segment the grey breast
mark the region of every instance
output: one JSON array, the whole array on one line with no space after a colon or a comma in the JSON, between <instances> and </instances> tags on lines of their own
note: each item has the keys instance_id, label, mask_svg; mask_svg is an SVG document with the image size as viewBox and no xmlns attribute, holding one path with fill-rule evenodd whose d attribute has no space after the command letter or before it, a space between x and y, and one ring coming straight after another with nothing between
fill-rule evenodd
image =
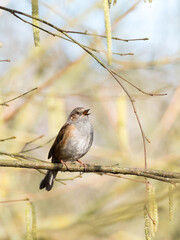
<instances>
[{"instance_id":1,"label":"grey breast","mask_svg":"<svg viewBox=\"0 0 180 240\"><path fill-rule=\"evenodd\" d=\"M90 148L92 144L93 140L93 128L91 124L88 119L84 119L84 121L81 120L81 121L76 122L75 128L71 137L68 142L66 146L66 159L62 159L67 161L69 160L73 161L77 160L86 154Z\"/></svg>"}]
</instances>

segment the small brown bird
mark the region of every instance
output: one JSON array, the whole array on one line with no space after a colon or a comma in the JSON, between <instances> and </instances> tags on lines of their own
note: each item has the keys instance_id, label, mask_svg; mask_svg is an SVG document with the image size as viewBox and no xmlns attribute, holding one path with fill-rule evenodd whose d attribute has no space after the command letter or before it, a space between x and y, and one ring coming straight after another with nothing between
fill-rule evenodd
<instances>
[{"instance_id":1,"label":"small brown bird","mask_svg":"<svg viewBox=\"0 0 180 240\"><path fill-rule=\"evenodd\" d=\"M85 155L91 147L93 140L93 128L90 122L88 117L90 109L86 109L81 107L76 107L70 114L66 122L60 130L48 154L48 158L52 158L52 163L62 163L66 165L66 161L77 161L84 165L79 159ZM40 189L46 188L47 191L50 191L52 189L54 180L58 172L54 170L48 170L44 178L40 184Z\"/></svg>"}]
</instances>

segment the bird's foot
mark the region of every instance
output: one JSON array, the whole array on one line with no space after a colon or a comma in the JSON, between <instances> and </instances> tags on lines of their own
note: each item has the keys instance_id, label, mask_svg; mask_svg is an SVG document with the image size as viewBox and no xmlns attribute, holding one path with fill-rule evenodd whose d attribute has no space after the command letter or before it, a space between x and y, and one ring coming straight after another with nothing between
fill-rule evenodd
<instances>
[{"instance_id":1,"label":"bird's foot","mask_svg":"<svg viewBox=\"0 0 180 240\"><path fill-rule=\"evenodd\" d=\"M79 164L84 166L84 173L86 170L86 164L82 162L79 160L77 160L77 162L81 163Z\"/></svg>"},{"instance_id":2,"label":"bird's foot","mask_svg":"<svg viewBox=\"0 0 180 240\"><path fill-rule=\"evenodd\" d=\"M63 166L66 166L67 170L69 170L68 164L62 160L60 161Z\"/></svg>"}]
</instances>

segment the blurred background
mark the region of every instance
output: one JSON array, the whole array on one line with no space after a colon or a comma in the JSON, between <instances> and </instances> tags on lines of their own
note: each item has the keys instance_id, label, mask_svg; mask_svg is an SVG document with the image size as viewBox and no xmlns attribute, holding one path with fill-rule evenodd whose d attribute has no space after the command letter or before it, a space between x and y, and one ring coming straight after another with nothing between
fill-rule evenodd
<instances>
[{"instance_id":1,"label":"blurred background","mask_svg":"<svg viewBox=\"0 0 180 240\"><path fill-rule=\"evenodd\" d=\"M77 107L86 107L91 109L90 119L94 127L95 136L93 145L88 154L81 160L86 163L105 165L119 164L124 167L144 167L142 137L131 105L126 95L121 88L107 72L91 57L76 45L43 32L40 33L40 47L34 47L32 26L26 24L7 12L0 10L0 60L8 59L12 62L0 62L0 103L8 100L33 88L39 89L10 103L8 107L0 105L0 139L16 136L16 139L0 142L1 151L9 153L19 153L27 142L39 138L24 149L41 147L35 150L26 152L23 154L43 160L47 160L48 152L53 142L49 140L55 137L71 110ZM149 41L135 41L127 42L112 40L112 51L118 53L135 53L131 56L125 56L113 55L111 68L144 91L160 93L168 93L165 97L151 97L136 90L126 83L122 82L136 103L137 111L141 120L144 131L151 143L147 146L148 168L180 172L180 155L179 138L180 120L180 90L179 83L180 61L180 2L176 0L153 0L151 4L143 1L118 0L116 5L111 7L111 23L113 36L125 39L143 38L148 37ZM138 240L144 239L144 217L145 183L94 174L85 174L59 173L57 178L64 179L66 185L56 182L52 192L39 191L39 183L44 175L34 170L0 168L0 201L29 198L35 207L37 224L37 235L39 240L54 240L59 239L70 240L115 239ZM63 29L78 31L86 31L97 34L105 34L103 1L97 0L88 1L72 0L39 0L39 17ZM156 197L159 213L159 227L154 239L160 239L176 240L180 239L179 191L178 186L174 192L174 217L172 222L168 222L168 184L150 180L156 190ZM26 202L5 203L0 205L0 239L5 240L11 239L17 240L26 238L26 219L25 214ZM106 39L91 36L70 34L74 38L83 44L102 51L95 54L103 63L107 64L106 51ZM14 1L10 0L1 0L1 5L31 14L31 1L25 0ZM141 179L130 176L132 180ZM45 26L47 30L55 31Z\"/></svg>"}]
</instances>

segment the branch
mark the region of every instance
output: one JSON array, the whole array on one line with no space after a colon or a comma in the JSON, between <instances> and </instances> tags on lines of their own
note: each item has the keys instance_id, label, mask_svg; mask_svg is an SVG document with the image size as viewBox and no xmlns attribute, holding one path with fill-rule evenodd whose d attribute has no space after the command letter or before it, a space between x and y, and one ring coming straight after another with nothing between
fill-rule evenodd
<instances>
[{"instance_id":1,"label":"branch","mask_svg":"<svg viewBox=\"0 0 180 240\"><path fill-rule=\"evenodd\" d=\"M87 164L85 169L84 166L74 163L68 163L68 171L65 165L59 164L55 164L40 160L20 160L10 159L6 160L1 159L0 162L0 167L4 167L25 168L33 169L50 170L57 170L63 172L77 172L92 173L111 174L111 176L118 176L119 174L126 175L134 175L140 177L144 177L153 179L165 182L174 183L180 183L180 173L173 172L169 172L158 170L147 169L139 168L124 167L114 166L107 166L93 165Z\"/></svg>"},{"instance_id":2,"label":"branch","mask_svg":"<svg viewBox=\"0 0 180 240\"><path fill-rule=\"evenodd\" d=\"M9 100L2 103L0 103L0 105L5 106L9 106L8 103L13 101L26 95L33 91L39 89L37 88L38 87L34 88L18 96L14 98Z\"/></svg>"},{"instance_id":3,"label":"branch","mask_svg":"<svg viewBox=\"0 0 180 240\"><path fill-rule=\"evenodd\" d=\"M4 139L0 139L0 142L3 142L9 140L16 139L16 137L14 136L10 137Z\"/></svg>"},{"instance_id":4,"label":"branch","mask_svg":"<svg viewBox=\"0 0 180 240\"><path fill-rule=\"evenodd\" d=\"M64 30L64 32L69 33L79 34L84 35L92 36L94 37L107 38L107 36L103 35L96 34L90 33L89 33L86 31L82 32L78 31ZM124 39L116 37L112 37L112 40L125 41L123 42L138 41L146 41L150 39L146 37L147 38L142 38L128 39Z\"/></svg>"},{"instance_id":5,"label":"branch","mask_svg":"<svg viewBox=\"0 0 180 240\"><path fill-rule=\"evenodd\" d=\"M0 62L11 62L10 59L6 59L4 60L0 60Z\"/></svg>"},{"instance_id":6,"label":"branch","mask_svg":"<svg viewBox=\"0 0 180 240\"><path fill-rule=\"evenodd\" d=\"M43 31L55 37L58 37L70 42L74 42L73 41L56 33L51 32L41 27L37 26L34 24L27 21L19 16L15 13L13 13L13 15L25 23L26 23ZM103 52L105 53L106 51L101 50L90 47L83 44L80 45L90 50L98 53ZM125 56L130 55L134 55L134 53L120 53L112 52L112 54L116 55ZM127 39L126 41L145 40L149 40L147 39ZM64 32L66 33L69 32L63 29L60 29ZM32 18L33 19L34 19L33 15ZM98 35L96 36L100 36L102 35ZM0 7L1 9L1 5ZM118 40L117 38L116 40ZM125 39L123 40L125 41Z\"/></svg>"},{"instance_id":7,"label":"branch","mask_svg":"<svg viewBox=\"0 0 180 240\"><path fill-rule=\"evenodd\" d=\"M0 5L0 9L4 10L9 12L17 17L16 13L41 22L48 25L52 27L54 27L54 25L50 24L46 21L32 15L27 14L23 12L13 9L8 8L1 6ZM61 28L62 32L67 33L83 35L91 36L94 37L107 38L107 36L103 35L96 34L92 33L88 33L87 31L80 31L66 30L62 29ZM144 38L138 38L128 39L124 39L116 37L112 37L112 40L125 41L123 42L138 41L146 41L150 39L146 37ZM40 29L39 27L33 24L31 24L35 27L39 29ZM47 33L49 33L48 30Z\"/></svg>"}]
</instances>

